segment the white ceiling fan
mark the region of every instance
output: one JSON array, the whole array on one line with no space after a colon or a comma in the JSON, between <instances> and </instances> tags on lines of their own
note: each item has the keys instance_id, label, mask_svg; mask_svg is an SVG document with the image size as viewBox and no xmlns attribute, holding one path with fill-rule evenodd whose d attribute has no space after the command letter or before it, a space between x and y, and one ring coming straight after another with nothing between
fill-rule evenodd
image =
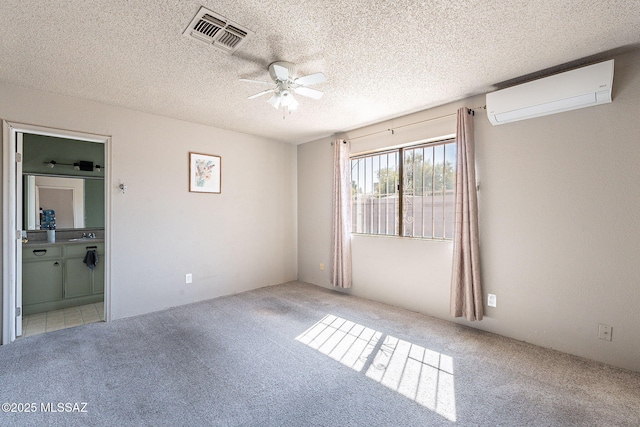
<instances>
[{"instance_id":1,"label":"white ceiling fan","mask_svg":"<svg viewBox=\"0 0 640 427\"><path fill-rule=\"evenodd\" d=\"M318 83L326 82L326 76L322 73L316 73L301 77L295 78L295 65L291 63L282 61L278 61L269 65L268 69L273 82L262 81L246 79L239 79L242 81L272 86L276 86L248 97L248 99L254 99L266 94L273 93L273 96L269 98L267 102L277 109L282 106L286 112L290 112L295 111L299 104L292 94L294 93L317 100L323 96L323 92L318 90L307 87Z\"/></svg>"}]
</instances>

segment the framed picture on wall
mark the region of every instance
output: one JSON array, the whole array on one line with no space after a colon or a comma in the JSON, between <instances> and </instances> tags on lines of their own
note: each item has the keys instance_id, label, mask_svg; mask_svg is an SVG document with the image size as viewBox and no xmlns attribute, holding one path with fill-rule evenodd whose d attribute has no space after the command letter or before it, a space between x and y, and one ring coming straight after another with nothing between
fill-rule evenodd
<instances>
[{"instance_id":1,"label":"framed picture on wall","mask_svg":"<svg viewBox=\"0 0 640 427\"><path fill-rule=\"evenodd\" d=\"M212 193L221 193L221 157L216 155L212 155L190 152L189 155L189 191L193 192Z\"/></svg>"}]
</instances>

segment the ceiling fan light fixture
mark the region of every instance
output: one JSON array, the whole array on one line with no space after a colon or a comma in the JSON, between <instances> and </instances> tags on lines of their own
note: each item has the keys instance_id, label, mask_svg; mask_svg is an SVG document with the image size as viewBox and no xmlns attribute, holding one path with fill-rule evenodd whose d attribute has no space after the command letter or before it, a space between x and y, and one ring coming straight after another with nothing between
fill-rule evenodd
<instances>
[{"instance_id":1,"label":"ceiling fan light fixture","mask_svg":"<svg viewBox=\"0 0 640 427\"><path fill-rule=\"evenodd\" d=\"M275 108L278 109L280 105L280 97L278 94L274 94L271 98L269 98L267 102Z\"/></svg>"},{"instance_id":2,"label":"ceiling fan light fixture","mask_svg":"<svg viewBox=\"0 0 640 427\"><path fill-rule=\"evenodd\" d=\"M289 106L291 103L293 99L289 90L284 90L280 92L280 99L281 105L285 106Z\"/></svg>"},{"instance_id":3,"label":"ceiling fan light fixture","mask_svg":"<svg viewBox=\"0 0 640 427\"><path fill-rule=\"evenodd\" d=\"M287 106L287 107L289 111L293 111L297 110L298 106L299 106L299 102L295 99L293 95L291 95L287 98L289 99L289 103Z\"/></svg>"}]
</instances>

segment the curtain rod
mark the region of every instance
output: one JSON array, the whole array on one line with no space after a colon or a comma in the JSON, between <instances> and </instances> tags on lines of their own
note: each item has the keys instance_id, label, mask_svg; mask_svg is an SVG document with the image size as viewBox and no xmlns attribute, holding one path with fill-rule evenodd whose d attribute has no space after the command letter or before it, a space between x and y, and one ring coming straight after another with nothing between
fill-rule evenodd
<instances>
[{"instance_id":1,"label":"curtain rod","mask_svg":"<svg viewBox=\"0 0 640 427\"><path fill-rule=\"evenodd\" d=\"M433 118L418 121L393 128L388 129L374 132L369 134L363 135L349 139L350 141L371 136L382 133L387 132L391 132L393 135L395 130L407 127L440 119L453 116L457 114L457 113L452 113ZM475 110L486 109L486 105L480 106L468 109L469 114L474 114Z\"/></svg>"}]
</instances>

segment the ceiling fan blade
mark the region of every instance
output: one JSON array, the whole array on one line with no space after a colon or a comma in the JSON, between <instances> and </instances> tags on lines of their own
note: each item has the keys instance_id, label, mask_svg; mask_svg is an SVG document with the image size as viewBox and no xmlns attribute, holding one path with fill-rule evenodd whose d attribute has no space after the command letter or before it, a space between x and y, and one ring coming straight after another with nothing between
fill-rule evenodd
<instances>
[{"instance_id":1,"label":"ceiling fan blade","mask_svg":"<svg viewBox=\"0 0 640 427\"><path fill-rule=\"evenodd\" d=\"M323 96L323 92L315 89L304 87L299 87L294 89L295 93L296 93L303 96L315 99L319 99Z\"/></svg>"},{"instance_id":2,"label":"ceiling fan blade","mask_svg":"<svg viewBox=\"0 0 640 427\"><path fill-rule=\"evenodd\" d=\"M305 86L311 85L319 83L326 82L326 78L324 74L320 72L298 78L294 81L294 83Z\"/></svg>"},{"instance_id":3,"label":"ceiling fan blade","mask_svg":"<svg viewBox=\"0 0 640 427\"><path fill-rule=\"evenodd\" d=\"M274 89L270 89L266 90L248 97L247 99L254 99L266 94L271 93L272 93L276 90Z\"/></svg>"},{"instance_id":4,"label":"ceiling fan blade","mask_svg":"<svg viewBox=\"0 0 640 427\"><path fill-rule=\"evenodd\" d=\"M280 97L278 94L274 94L267 102L273 106L274 108L278 109L280 105Z\"/></svg>"},{"instance_id":5,"label":"ceiling fan blade","mask_svg":"<svg viewBox=\"0 0 640 427\"><path fill-rule=\"evenodd\" d=\"M288 69L279 65L275 64L273 64L273 68L274 72L275 73L278 80L285 81L289 80L289 73Z\"/></svg>"},{"instance_id":6,"label":"ceiling fan blade","mask_svg":"<svg viewBox=\"0 0 640 427\"><path fill-rule=\"evenodd\" d=\"M272 85L275 83L271 82L261 81L256 80L244 79L242 78L238 80L245 82L256 83L266 85Z\"/></svg>"}]
</instances>

